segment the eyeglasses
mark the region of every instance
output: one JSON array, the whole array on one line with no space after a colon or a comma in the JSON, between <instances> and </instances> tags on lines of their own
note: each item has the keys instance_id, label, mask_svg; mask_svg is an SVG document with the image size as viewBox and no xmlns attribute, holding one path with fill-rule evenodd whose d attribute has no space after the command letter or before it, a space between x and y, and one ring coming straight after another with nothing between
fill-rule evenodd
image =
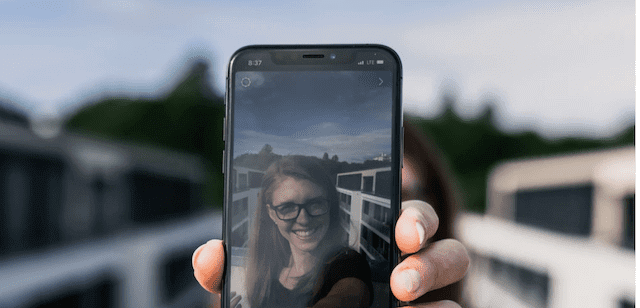
<instances>
[{"instance_id":1,"label":"eyeglasses","mask_svg":"<svg viewBox=\"0 0 640 308\"><path fill-rule=\"evenodd\" d=\"M313 217L320 216L326 214L329 210L328 201L323 198L315 198L303 204L299 204L291 202L287 202L275 207L270 205L270 207L275 211L277 216L280 220L287 221L291 221L297 219L302 209L304 208L309 216Z\"/></svg>"}]
</instances>

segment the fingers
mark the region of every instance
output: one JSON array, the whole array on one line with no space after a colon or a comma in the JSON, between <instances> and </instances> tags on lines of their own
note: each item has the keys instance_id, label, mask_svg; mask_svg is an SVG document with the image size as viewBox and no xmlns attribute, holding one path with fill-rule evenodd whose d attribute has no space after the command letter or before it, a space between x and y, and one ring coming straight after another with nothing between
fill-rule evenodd
<instances>
[{"instance_id":1,"label":"fingers","mask_svg":"<svg viewBox=\"0 0 640 308\"><path fill-rule=\"evenodd\" d=\"M442 301L440 301L432 303L416 305L417 306L407 306L403 308L461 308L461 306L456 303L452 301L446 300Z\"/></svg>"},{"instance_id":2,"label":"fingers","mask_svg":"<svg viewBox=\"0 0 640 308\"><path fill-rule=\"evenodd\" d=\"M415 200L411 201L406 201L402 203L402 212L396 224L395 235L398 248L405 254L414 253L425 247L428 239L434 235L438 228L439 220L437 215L432 207L427 203L422 201Z\"/></svg>"},{"instance_id":3,"label":"fingers","mask_svg":"<svg viewBox=\"0 0 640 308\"><path fill-rule=\"evenodd\" d=\"M426 292L437 289L461 280L465 274L469 266L469 257L465 248L460 242L450 239L446 239L434 243L419 253L409 256L398 265L393 271L391 275L390 283L393 294L401 301L411 301L425 294Z\"/></svg>"},{"instance_id":4,"label":"fingers","mask_svg":"<svg viewBox=\"0 0 640 308\"><path fill-rule=\"evenodd\" d=\"M194 270L194 276L203 288L212 293L220 293L222 288L222 277L224 269L224 248L221 240L211 240L197 248L192 257L192 263Z\"/></svg>"}]
</instances>

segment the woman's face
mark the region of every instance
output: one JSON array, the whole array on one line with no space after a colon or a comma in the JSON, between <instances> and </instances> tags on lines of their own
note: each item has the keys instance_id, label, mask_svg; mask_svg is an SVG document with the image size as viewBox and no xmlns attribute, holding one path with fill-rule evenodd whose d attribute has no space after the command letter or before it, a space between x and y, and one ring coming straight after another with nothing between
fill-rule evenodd
<instances>
[{"instance_id":1,"label":"woman's face","mask_svg":"<svg viewBox=\"0 0 640 308\"><path fill-rule=\"evenodd\" d=\"M329 226L330 218L330 212L314 217L310 216L306 209L300 209L300 213L295 220L287 221L281 220L273 209L267 205L270 218L273 220L282 236L289 241L292 249L297 249L304 252L309 252L315 250L320 242L326 234ZM277 207L286 203L306 204L310 200L321 198L326 196L322 188L311 181L288 177L283 180L274 192L271 207Z\"/></svg>"}]
</instances>

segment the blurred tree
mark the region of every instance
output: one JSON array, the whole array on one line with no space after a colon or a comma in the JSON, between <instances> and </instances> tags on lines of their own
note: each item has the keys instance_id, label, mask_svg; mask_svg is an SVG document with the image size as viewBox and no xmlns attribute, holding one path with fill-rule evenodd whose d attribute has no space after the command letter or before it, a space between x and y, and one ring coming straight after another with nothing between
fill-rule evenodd
<instances>
[{"instance_id":1,"label":"blurred tree","mask_svg":"<svg viewBox=\"0 0 640 308\"><path fill-rule=\"evenodd\" d=\"M152 99L135 99L124 97L112 97L90 104L76 112L64 124L66 129L94 134L114 139L130 141L173 149L198 155L204 158L207 170L207 179L205 185L205 194L206 202L221 207L223 195L223 177L220 164L224 147L222 136L225 109L223 97L211 90L208 74L208 63L201 60L192 63L190 68L179 83L166 96Z\"/></svg>"},{"instance_id":2,"label":"blurred tree","mask_svg":"<svg viewBox=\"0 0 640 308\"><path fill-rule=\"evenodd\" d=\"M331 160L334 162L338 162L339 160L338 156L334 154L334 156L332 156Z\"/></svg>"},{"instance_id":3,"label":"blurred tree","mask_svg":"<svg viewBox=\"0 0 640 308\"><path fill-rule=\"evenodd\" d=\"M267 155L272 153L273 149L273 147L268 144L265 144L259 153L261 155Z\"/></svg>"},{"instance_id":4,"label":"blurred tree","mask_svg":"<svg viewBox=\"0 0 640 308\"><path fill-rule=\"evenodd\" d=\"M65 127L70 130L86 132L112 138L165 147L199 155L205 159L207 166L206 197L208 203L221 207L223 192L223 176L220 170L224 145L222 140L223 120L225 110L222 97L211 90L207 62L196 61L175 88L164 97L152 99L135 99L124 97L107 98L89 105L79 110L66 121ZM486 184L489 171L498 163L512 159L599 149L634 144L635 136L635 126L631 126L615 138L605 140L578 138L565 138L557 140L547 140L533 132L510 134L501 132L495 125L493 107L488 107L477 119L464 120L454 112L455 96L445 94L442 98L444 111L438 118L428 119L407 115L406 119L422 129L439 147L445 160L450 164L459 184L467 209L480 212L485 210ZM362 164L338 162L336 154L329 161L329 154L325 152L321 161L333 175L338 173L387 166L383 162L367 161ZM266 144L262 150L265 155L245 154L235 159L238 165L264 170L280 156L272 152L273 148Z\"/></svg>"},{"instance_id":5,"label":"blurred tree","mask_svg":"<svg viewBox=\"0 0 640 308\"><path fill-rule=\"evenodd\" d=\"M476 212L483 212L485 208L487 181L490 170L498 164L507 160L568 153L622 146L634 144L634 137L635 125L628 128L616 137L611 139L566 138L556 140L548 140L533 132L509 133L504 133L495 126L494 111L494 104L488 102L486 110L477 118L472 120L462 119L455 113L453 107L456 102L455 96L445 94L442 98L442 102L445 108L441 115L432 119L426 119L407 115L407 119L421 129L440 149L444 158L450 165L453 171L467 209Z\"/></svg>"},{"instance_id":6,"label":"blurred tree","mask_svg":"<svg viewBox=\"0 0 640 308\"><path fill-rule=\"evenodd\" d=\"M14 124L20 125L24 127L29 127L30 123L29 118L26 111L9 101L4 100L0 99L0 122L10 122Z\"/></svg>"}]
</instances>

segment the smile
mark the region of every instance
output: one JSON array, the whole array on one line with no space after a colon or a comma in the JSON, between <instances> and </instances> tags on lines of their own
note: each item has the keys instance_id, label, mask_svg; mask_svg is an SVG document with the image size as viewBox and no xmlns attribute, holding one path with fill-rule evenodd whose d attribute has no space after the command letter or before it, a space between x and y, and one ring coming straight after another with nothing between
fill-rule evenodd
<instances>
[{"instance_id":1,"label":"smile","mask_svg":"<svg viewBox=\"0 0 640 308\"><path fill-rule=\"evenodd\" d=\"M312 229L300 230L296 230L292 231L297 237L304 240L305 239L307 239L313 236L320 228L320 226Z\"/></svg>"}]
</instances>

